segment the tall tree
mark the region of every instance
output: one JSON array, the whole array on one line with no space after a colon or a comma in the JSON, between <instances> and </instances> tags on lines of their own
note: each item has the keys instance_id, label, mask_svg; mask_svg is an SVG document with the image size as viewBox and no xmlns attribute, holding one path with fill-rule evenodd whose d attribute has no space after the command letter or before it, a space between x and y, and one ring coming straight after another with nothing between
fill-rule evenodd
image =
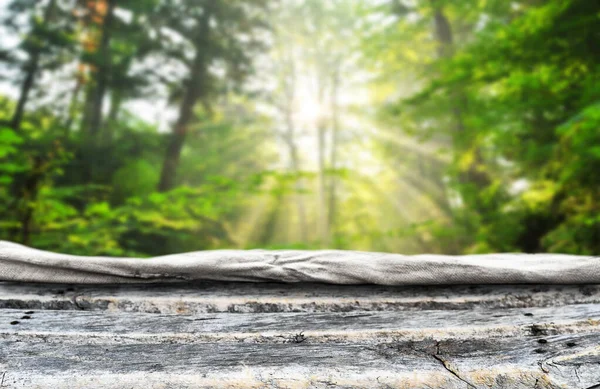
<instances>
[{"instance_id":1,"label":"tall tree","mask_svg":"<svg viewBox=\"0 0 600 389\"><path fill-rule=\"evenodd\" d=\"M42 71L54 69L62 64L62 53L72 47L69 7L60 7L56 0L49 0L42 3L30 0L21 1L14 0L6 6L9 12L3 24L15 33L24 34L25 38L21 42L19 46L20 51L25 54L24 58L16 55L15 50L10 53L4 51L0 58L5 60L11 65L21 67L22 79L19 88L19 95L15 109L9 125L18 132L20 128L37 79ZM23 24L19 22L22 14L28 14L28 23Z\"/></svg>"},{"instance_id":2,"label":"tall tree","mask_svg":"<svg viewBox=\"0 0 600 389\"><path fill-rule=\"evenodd\" d=\"M313 92L319 112L315 123L317 150L318 192L318 228L320 240L326 245L330 245L335 222L337 157L339 146L339 134L341 125L339 96L343 87L344 80L341 76L342 67L352 68L358 47L357 42L357 22L354 4L344 1L321 2L314 0L306 0L302 7L302 22L301 30L304 35L304 49L307 56L308 67L313 75Z\"/></svg>"},{"instance_id":3,"label":"tall tree","mask_svg":"<svg viewBox=\"0 0 600 389\"><path fill-rule=\"evenodd\" d=\"M338 154L340 131L340 104L339 99L341 79L341 64L337 62L333 64L331 78L332 78L331 93L331 105L330 109L331 115L331 142L329 164L332 173L329 182L328 219L329 230L335 226L337 207L337 174L335 174L338 167Z\"/></svg>"},{"instance_id":4,"label":"tall tree","mask_svg":"<svg viewBox=\"0 0 600 389\"><path fill-rule=\"evenodd\" d=\"M40 29L45 28L53 15L56 5L56 0L50 0L44 12L42 26L35 26L34 30L28 40L32 46L28 47L27 50L30 57L25 69L24 67L25 75L24 80L20 92L20 96L11 123L11 127L16 130L19 130L27 102L36 77L38 73L39 64L42 48L39 41L36 45L32 41L39 39Z\"/></svg>"},{"instance_id":5,"label":"tall tree","mask_svg":"<svg viewBox=\"0 0 600 389\"><path fill-rule=\"evenodd\" d=\"M289 171L297 176L295 187L296 191L295 198L300 236L301 241L308 241L307 217L303 191L305 182L301 176L302 170L302 164L298 147L299 133L295 118L295 113L298 102L297 90L299 81L297 75L298 69L297 49L293 43L294 38L293 34L285 28L280 28L283 24L275 31L275 42L271 61L277 85L274 91L270 93L267 99L276 109L280 117L277 121L283 128L278 134L286 145L289 158ZM286 13L282 12L285 26L289 28L290 17L294 12Z\"/></svg>"},{"instance_id":6,"label":"tall tree","mask_svg":"<svg viewBox=\"0 0 600 389\"><path fill-rule=\"evenodd\" d=\"M13 33L24 37L16 48L9 52L0 50L0 56L8 65L16 67L20 72L17 101L11 119L8 124L20 137L23 142L12 166L26 166L28 169L15 169L9 186L13 201L9 204L17 222L10 230L10 237L27 244L30 240L34 212L42 181L47 177L56 158L56 151L61 147L58 142L49 144L43 140L47 135L37 127L22 128L27 116L38 117L48 114L50 107L41 105L40 97L46 95L45 88L41 88L36 81L44 75L51 73L65 65L72 56L73 46L71 4L52 0L42 1L11 1L7 6L7 15L2 25ZM45 126L36 120L29 121L39 127ZM30 108L35 101L37 108L33 113Z\"/></svg>"},{"instance_id":7,"label":"tall tree","mask_svg":"<svg viewBox=\"0 0 600 389\"><path fill-rule=\"evenodd\" d=\"M485 211L483 202L479 200L477 194L480 194L491 182L490 178L486 172L484 167L485 163L480 147L476 139L469 139L465 122L465 111L468 105L468 99L460 84L457 84L451 94L452 101L450 109L452 113L454 122L452 138L454 139L454 146L457 150L461 149L467 152L471 152L473 156L472 161L464 165L459 173L458 181L463 185L467 186L466 191L470 193L475 193L476 195L472 197L472 207L484 215ZM444 60L451 59L454 54L455 48L455 40L452 27L444 9L439 0L432 0L434 27L435 36L437 41L437 52L439 60Z\"/></svg>"},{"instance_id":8,"label":"tall tree","mask_svg":"<svg viewBox=\"0 0 600 389\"><path fill-rule=\"evenodd\" d=\"M229 84L239 84L251 72L253 55L263 48L266 36L260 36L260 32L265 30L268 4L270 0L255 0L243 3L231 0L208 0L186 3L165 0L160 5L157 12L166 22L157 28L157 34L162 37L163 52L177 61L177 65L187 73L187 77L180 81L173 93L174 97L179 101L179 113L167 145L158 191L167 191L175 187L177 170L183 145L194 117L194 107L200 102L210 106L211 96L218 86L219 82Z\"/></svg>"},{"instance_id":9,"label":"tall tree","mask_svg":"<svg viewBox=\"0 0 600 389\"><path fill-rule=\"evenodd\" d=\"M141 0L134 2L118 2L114 0L80 1L77 12L79 23L78 35L80 39L81 53L76 73L76 82L71 94L71 98L65 123L65 133L69 133L71 125L77 117L81 117L81 139L77 156L84 181L90 183L109 184L111 171L118 168L115 164L107 164L101 162L110 151L119 114L128 100L146 94L151 97L155 92L150 86L150 77L144 70L142 65L157 44L151 36L150 17L158 0ZM83 103L79 101L79 96L83 90L84 94ZM77 111L83 111L81 115L77 115ZM110 108L106 109L109 102Z\"/></svg>"},{"instance_id":10,"label":"tall tree","mask_svg":"<svg viewBox=\"0 0 600 389\"><path fill-rule=\"evenodd\" d=\"M115 20L114 11L115 13L116 0L101 0L96 7L95 11L100 13L98 26L100 38L97 50L97 59L94 64L92 71L93 86L90 93L88 106L90 111L87 125L85 129L92 137L96 137L101 128L102 122L105 97L110 83L112 55L111 48L110 48Z\"/></svg>"}]
</instances>

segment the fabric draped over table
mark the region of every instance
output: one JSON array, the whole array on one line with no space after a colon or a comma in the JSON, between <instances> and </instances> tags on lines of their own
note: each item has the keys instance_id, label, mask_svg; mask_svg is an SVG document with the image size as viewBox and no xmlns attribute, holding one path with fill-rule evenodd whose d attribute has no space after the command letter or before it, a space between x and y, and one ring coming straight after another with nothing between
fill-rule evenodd
<instances>
[{"instance_id":1,"label":"fabric draped over table","mask_svg":"<svg viewBox=\"0 0 600 389\"><path fill-rule=\"evenodd\" d=\"M555 254L494 254L455 256L435 255L407 255L384 253L332 250L221 250L201 251L146 258L85 257L48 252L5 241L0 241L0 281L52 283L98 284L208 281L282 282L286 283L311 282L338 284L424 285L477 284L585 284L600 283L600 257Z\"/></svg>"}]
</instances>

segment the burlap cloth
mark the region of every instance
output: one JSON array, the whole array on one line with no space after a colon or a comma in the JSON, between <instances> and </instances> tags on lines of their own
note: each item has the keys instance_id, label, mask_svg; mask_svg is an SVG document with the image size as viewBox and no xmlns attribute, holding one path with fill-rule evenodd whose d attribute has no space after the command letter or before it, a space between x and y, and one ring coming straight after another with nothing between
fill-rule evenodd
<instances>
[{"instance_id":1,"label":"burlap cloth","mask_svg":"<svg viewBox=\"0 0 600 389\"><path fill-rule=\"evenodd\" d=\"M462 256L422 255L409 256L397 254L332 250L314 251L290 250L223 250L191 252L144 259L133 258L87 257L47 252L0 240L0 281L65 283L88 284L156 282L178 282L199 280L265 282L316 282L336 284L425 285L460 284L517 284L526 283L549 284L569 284L600 283L600 257L553 254L495 254Z\"/></svg>"}]
</instances>

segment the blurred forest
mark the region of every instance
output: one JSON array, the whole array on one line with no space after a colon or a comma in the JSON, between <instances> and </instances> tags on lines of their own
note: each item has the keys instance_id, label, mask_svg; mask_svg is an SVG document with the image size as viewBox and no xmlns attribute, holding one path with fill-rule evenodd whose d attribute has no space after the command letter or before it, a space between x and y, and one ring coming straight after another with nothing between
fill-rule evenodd
<instances>
[{"instance_id":1,"label":"blurred forest","mask_svg":"<svg viewBox=\"0 0 600 389\"><path fill-rule=\"evenodd\" d=\"M1 0L0 13L0 238L43 249L85 255L147 256L194 250L229 248L333 248L409 253L557 252L600 255L600 1L583 0Z\"/></svg>"}]
</instances>

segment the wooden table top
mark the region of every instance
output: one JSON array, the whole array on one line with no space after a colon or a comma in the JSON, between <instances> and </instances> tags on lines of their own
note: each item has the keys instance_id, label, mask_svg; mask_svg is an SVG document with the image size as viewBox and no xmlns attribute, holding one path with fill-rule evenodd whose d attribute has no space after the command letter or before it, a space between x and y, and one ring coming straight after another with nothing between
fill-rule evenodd
<instances>
[{"instance_id":1,"label":"wooden table top","mask_svg":"<svg viewBox=\"0 0 600 389\"><path fill-rule=\"evenodd\" d=\"M349 286L310 284L201 283L190 285L150 285L90 286L0 283L0 388L12 388L418 388L600 388L600 338L600 285L570 286L547 286L543 285L419 287Z\"/></svg>"}]
</instances>

